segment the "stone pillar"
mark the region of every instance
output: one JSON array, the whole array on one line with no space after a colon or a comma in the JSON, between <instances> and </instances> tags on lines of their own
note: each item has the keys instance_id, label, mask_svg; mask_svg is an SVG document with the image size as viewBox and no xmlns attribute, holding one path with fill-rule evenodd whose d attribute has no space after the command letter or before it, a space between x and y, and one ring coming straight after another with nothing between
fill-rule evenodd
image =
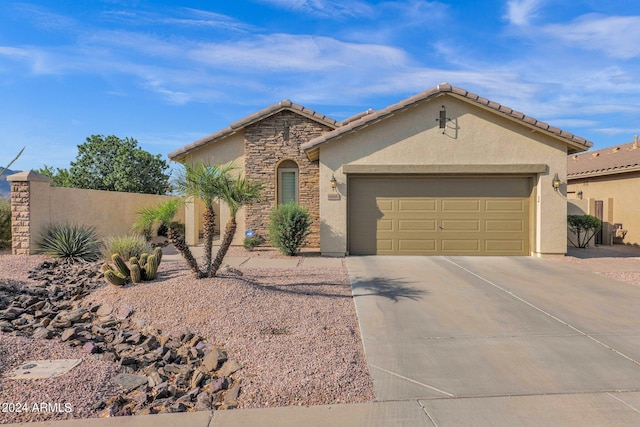
<instances>
[{"instance_id":1,"label":"stone pillar","mask_svg":"<svg viewBox=\"0 0 640 427\"><path fill-rule=\"evenodd\" d=\"M7 181L11 182L11 209L12 243L12 255L28 254L32 254L39 229L50 216L49 195L49 190L51 179L34 171L30 170L8 176Z\"/></svg>"}]
</instances>

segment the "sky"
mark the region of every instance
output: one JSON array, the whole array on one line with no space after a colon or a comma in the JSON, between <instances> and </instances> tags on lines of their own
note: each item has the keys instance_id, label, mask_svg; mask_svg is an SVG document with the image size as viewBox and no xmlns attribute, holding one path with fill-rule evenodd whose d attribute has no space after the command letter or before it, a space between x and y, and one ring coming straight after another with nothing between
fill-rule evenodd
<instances>
[{"instance_id":1,"label":"sky","mask_svg":"<svg viewBox=\"0 0 640 427\"><path fill-rule=\"evenodd\" d=\"M379 1L345 0L255 0L239 1L77 0L1 1L0 6L0 166L6 164L24 146L28 147L11 169L25 170L49 166L66 168L77 156L77 146L94 134L134 137L145 150L162 156L285 98L340 121L370 108L378 110L446 81L594 142L594 149L629 142L640 132L640 2L633 0L460 0L433 1L419 0Z\"/></svg>"}]
</instances>

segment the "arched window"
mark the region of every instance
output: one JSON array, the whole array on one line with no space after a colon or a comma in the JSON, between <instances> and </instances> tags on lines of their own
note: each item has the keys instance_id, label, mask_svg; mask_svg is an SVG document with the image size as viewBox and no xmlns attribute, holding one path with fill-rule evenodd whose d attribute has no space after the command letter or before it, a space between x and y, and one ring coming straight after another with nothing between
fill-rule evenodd
<instances>
[{"instance_id":1,"label":"arched window","mask_svg":"<svg viewBox=\"0 0 640 427\"><path fill-rule=\"evenodd\" d=\"M298 173L299 171L298 166L293 160L284 160L278 165L277 172L277 199L278 204L285 204L291 202L298 202Z\"/></svg>"}]
</instances>

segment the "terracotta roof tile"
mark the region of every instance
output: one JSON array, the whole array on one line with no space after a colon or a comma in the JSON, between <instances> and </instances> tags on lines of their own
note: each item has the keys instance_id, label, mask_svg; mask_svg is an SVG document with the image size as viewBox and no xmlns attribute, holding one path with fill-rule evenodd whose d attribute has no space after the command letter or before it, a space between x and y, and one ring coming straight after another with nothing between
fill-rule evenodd
<instances>
[{"instance_id":1,"label":"terracotta roof tile","mask_svg":"<svg viewBox=\"0 0 640 427\"><path fill-rule=\"evenodd\" d=\"M568 179L577 179L578 178L622 173L636 170L640 170L640 148L638 148L638 141L627 143L590 152L574 155L568 157Z\"/></svg>"},{"instance_id":2,"label":"terracotta roof tile","mask_svg":"<svg viewBox=\"0 0 640 427\"><path fill-rule=\"evenodd\" d=\"M444 93L450 93L469 101L477 103L516 120L520 120L527 124L552 134L571 143L583 146L585 150L592 146L592 142L550 125L505 106L482 97L458 87L453 86L448 83L442 83L437 86L380 110L364 116L352 121L348 121L348 125L339 127L332 131L303 144L302 148L309 151L322 144L351 132L370 125L386 118L398 111L408 108L414 105ZM580 146L576 151L583 150Z\"/></svg>"},{"instance_id":3,"label":"terracotta roof tile","mask_svg":"<svg viewBox=\"0 0 640 427\"><path fill-rule=\"evenodd\" d=\"M228 127L200 139L179 149L172 152L168 155L171 160L184 155L193 150L202 146L231 135L250 125L266 118L283 110L289 110L306 116L333 128L340 126L337 121L301 105L293 103L289 100L283 100L232 123Z\"/></svg>"}]
</instances>

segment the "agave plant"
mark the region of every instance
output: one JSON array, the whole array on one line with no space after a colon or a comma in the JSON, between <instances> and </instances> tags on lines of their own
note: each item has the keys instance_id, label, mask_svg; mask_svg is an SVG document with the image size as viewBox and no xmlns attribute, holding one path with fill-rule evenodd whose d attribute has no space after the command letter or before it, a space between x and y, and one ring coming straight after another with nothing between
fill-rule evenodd
<instances>
[{"instance_id":1,"label":"agave plant","mask_svg":"<svg viewBox=\"0 0 640 427\"><path fill-rule=\"evenodd\" d=\"M36 253L46 254L73 262L80 260L89 261L95 261L100 259L102 251L102 245L94 227L81 225L63 224L50 224L40 238L37 244Z\"/></svg>"}]
</instances>

